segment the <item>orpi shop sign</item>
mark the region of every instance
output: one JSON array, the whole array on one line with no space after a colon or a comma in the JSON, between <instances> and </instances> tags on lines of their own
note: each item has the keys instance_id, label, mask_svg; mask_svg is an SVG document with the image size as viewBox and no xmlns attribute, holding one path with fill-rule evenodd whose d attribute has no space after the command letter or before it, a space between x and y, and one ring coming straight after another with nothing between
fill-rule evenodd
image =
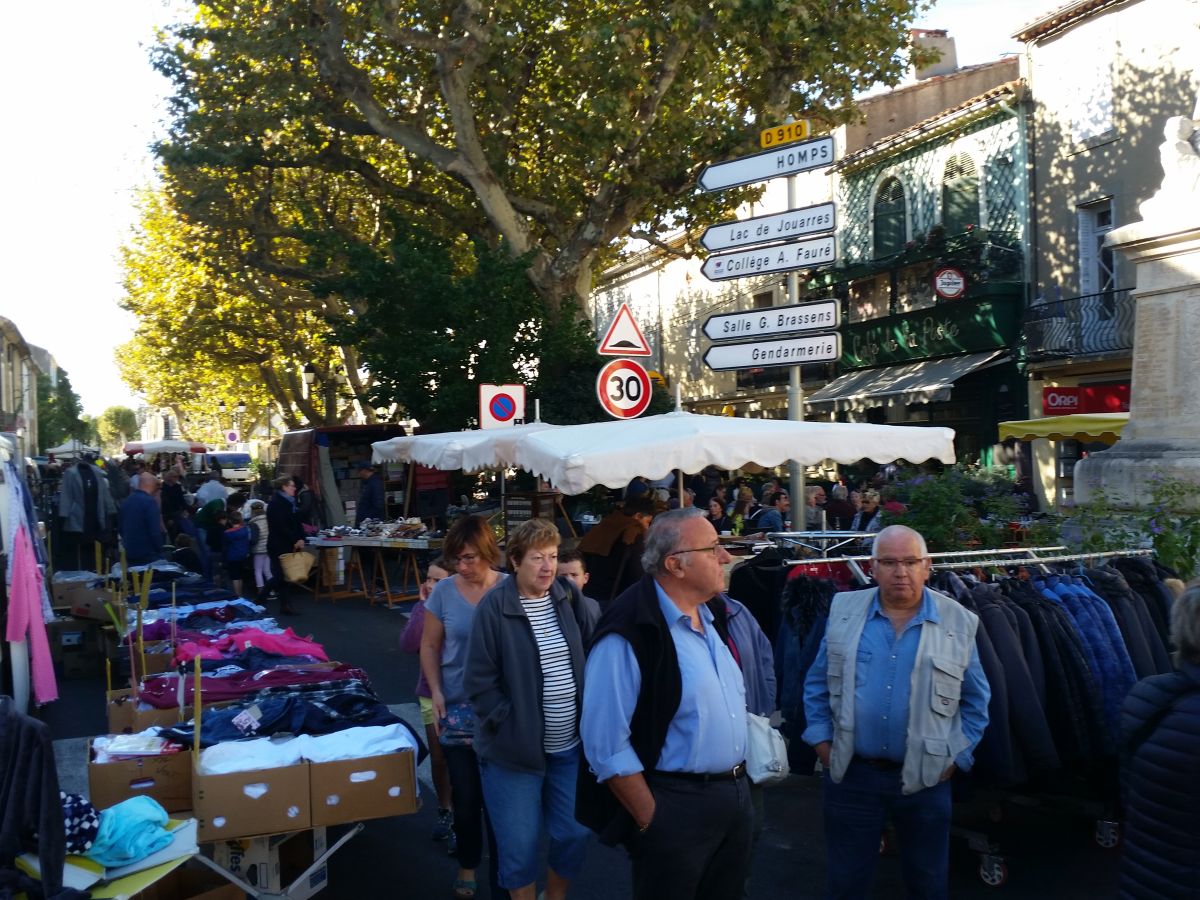
<instances>
[{"instance_id":1,"label":"orpi shop sign","mask_svg":"<svg viewBox=\"0 0 1200 900\"><path fill-rule=\"evenodd\" d=\"M1043 414L1047 416L1072 414L1080 412L1080 389L1076 387L1045 387L1043 391Z\"/></svg>"},{"instance_id":2,"label":"orpi shop sign","mask_svg":"<svg viewBox=\"0 0 1200 900\"><path fill-rule=\"evenodd\" d=\"M1126 383L1103 384L1063 387L1043 387L1043 415L1050 416L1077 413L1095 413L1128 412L1130 400L1130 385Z\"/></svg>"}]
</instances>

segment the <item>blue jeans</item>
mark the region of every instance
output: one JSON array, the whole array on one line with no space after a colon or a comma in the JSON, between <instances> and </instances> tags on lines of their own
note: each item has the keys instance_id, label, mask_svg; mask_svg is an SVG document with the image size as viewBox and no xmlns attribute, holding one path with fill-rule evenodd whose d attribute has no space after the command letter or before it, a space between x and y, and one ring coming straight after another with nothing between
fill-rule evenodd
<instances>
[{"instance_id":1,"label":"blue jeans","mask_svg":"<svg viewBox=\"0 0 1200 900\"><path fill-rule=\"evenodd\" d=\"M889 816L894 824L903 877L909 897L925 900L945 900L948 894L948 863L951 814L951 783L947 781L911 795L901 794L900 771L879 771L857 760L852 760L841 783L834 783L826 770L823 780L824 818L829 866L829 896L835 900L870 897L884 827Z\"/></svg>"},{"instance_id":2,"label":"blue jeans","mask_svg":"<svg viewBox=\"0 0 1200 900\"><path fill-rule=\"evenodd\" d=\"M576 877L581 869L590 831L574 819L575 792L582 748L578 747L546 756L545 773L525 773L485 759L480 760L484 797L496 838L499 858L499 883L506 889L520 888L538 881L539 845L543 823L549 838L548 866L562 878L570 880Z\"/></svg>"}]
</instances>

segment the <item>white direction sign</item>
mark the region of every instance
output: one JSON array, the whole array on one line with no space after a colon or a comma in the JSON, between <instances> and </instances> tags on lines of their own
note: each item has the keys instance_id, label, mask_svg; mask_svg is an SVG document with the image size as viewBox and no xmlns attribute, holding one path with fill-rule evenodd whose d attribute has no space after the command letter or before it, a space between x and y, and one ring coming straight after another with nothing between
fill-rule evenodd
<instances>
[{"instance_id":1,"label":"white direction sign","mask_svg":"<svg viewBox=\"0 0 1200 900\"><path fill-rule=\"evenodd\" d=\"M739 251L709 257L702 266L702 272L708 279L716 281L733 279L833 264L836 259L835 239L832 235L818 238Z\"/></svg>"},{"instance_id":2,"label":"white direction sign","mask_svg":"<svg viewBox=\"0 0 1200 900\"><path fill-rule=\"evenodd\" d=\"M736 344L715 344L706 351L703 362L711 369L718 371L800 365L810 363L835 361L841 357L841 334L833 333Z\"/></svg>"},{"instance_id":3,"label":"white direction sign","mask_svg":"<svg viewBox=\"0 0 1200 900\"><path fill-rule=\"evenodd\" d=\"M840 324L840 305L838 300L830 299L821 301L711 316L704 322L703 331L705 336L714 341L748 338L808 331L825 331L836 329Z\"/></svg>"},{"instance_id":4,"label":"white direction sign","mask_svg":"<svg viewBox=\"0 0 1200 900\"><path fill-rule=\"evenodd\" d=\"M823 136L815 139L705 166L698 178L698 186L702 191L712 192L828 167L835 162L835 148L832 136Z\"/></svg>"},{"instance_id":5,"label":"white direction sign","mask_svg":"<svg viewBox=\"0 0 1200 900\"><path fill-rule=\"evenodd\" d=\"M833 230L835 226L835 205L831 201L812 206L790 210L785 212L720 223L707 228L700 239L701 245L712 252L771 242L787 240Z\"/></svg>"}]
</instances>

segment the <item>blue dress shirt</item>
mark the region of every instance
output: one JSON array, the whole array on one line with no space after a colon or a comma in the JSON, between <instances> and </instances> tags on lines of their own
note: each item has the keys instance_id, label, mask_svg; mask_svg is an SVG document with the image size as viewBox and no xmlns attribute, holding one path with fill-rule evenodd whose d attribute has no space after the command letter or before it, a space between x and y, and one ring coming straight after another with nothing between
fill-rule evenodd
<instances>
[{"instance_id":1,"label":"blue dress shirt","mask_svg":"<svg viewBox=\"0 0 1200 900\"><path fill-rule=\"evenodd\" d=\"M899 635L880 607L877 590L869 609L857 650L855 696L855 754L872 759L888 759L901 763L905 757L912 675L920 640L920 625L926 621L940 621L933 599L926 588L920 608ZM967 772L974 762L972 752L986 728L990 689L980 663L977 648L973 645L965 674L960 704L961 729L970 744L954 761L959 769ZM802 737L810 745L833 740L833 735L827 678L826 642L823 638L818 653L805 681L805 710L808 725Z\"/></svg>"},{"instance_id":2,"label":"blue dress shirt","mask_svg":"<svg viewBox=\"0 0 1200 900\"><path fill-rule=\"evenodd\" d=\"M655 586L661 612L665 617L677 653L683 692L655 768L659 770L710 773L728 771L745 760L747 736L745 687L741 670L714 627L712 615L706 605L699 608L704 633L693 630L690 617L683 613L656 582ZM630 742L630 724L641 687L641 673L631 645L622 637L611 633L600 640L589 653L585 668L583 706L580 731L588 760L599 781L641 772L644 768Z\"/></svg>"}]
</instances>

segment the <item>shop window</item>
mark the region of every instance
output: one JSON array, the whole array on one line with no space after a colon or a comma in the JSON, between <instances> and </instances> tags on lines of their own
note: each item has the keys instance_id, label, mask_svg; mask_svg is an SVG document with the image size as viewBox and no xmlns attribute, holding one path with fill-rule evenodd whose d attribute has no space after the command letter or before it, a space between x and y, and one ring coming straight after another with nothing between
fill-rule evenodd
<instances>
[{"instance_id":1,"label":"shop window","mask_svg":"<svg viewBox=\"0 0 1200 900\"><path fill-rule=\"evenodd\" d=\"M900 252L903 248L907 237L906 204L903 186L898 178L889 178L881 184L875 198L873 218L874 232L874 258L884 257Z\"/></svg>"},{"instance_id":2,"label":"shop window","mask_svg":"<svg viewBox=\"0 0 1200 900\"><path fill-rule=\"evenodd\" d=\"M942 220L946 235L954 235L964 233L969 225L980 225L980 208L979 176L975 164L969 155L961 153L949 157L943 174L942 193Z\"/></svg>"}]
</instances>

